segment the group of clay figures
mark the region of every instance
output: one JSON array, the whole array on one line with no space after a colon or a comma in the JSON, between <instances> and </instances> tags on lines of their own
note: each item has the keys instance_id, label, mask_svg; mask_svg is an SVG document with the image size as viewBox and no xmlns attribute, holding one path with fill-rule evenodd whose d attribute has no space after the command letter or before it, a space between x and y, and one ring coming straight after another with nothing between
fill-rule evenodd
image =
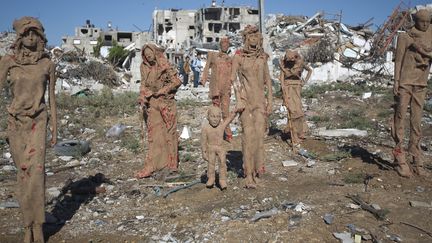
<instances>
[{"instance_id":1,"label":"group of clay figures","mask_svg":"<svg viewBox=\"0 0 432 243\"><path fill-rule=\"evenodd\" d=\"M33 17L23 17L13 22L17 37L12 47L14 54L4 56L0 61L0 91L7 82L13 98L7 108L8 124L7 135L13 160L18 168L17 177L17 197L22 211L25 231L24 242L44 242L42 225L45 221L45 157L48 120L52 136L51 145L56 144L57 126L55 92L55 66L44 50L47 42L41 22ZM229 124L239 112L243 131L242 140L243 165L246 188L255 188L259 177L265 172L264 140L267 129L267 120L272 110L272 87L268 64L268 56L263 49L263 37L256 26L247 26L243 31L244 46L232 56L228 53L230 43L227 38L220 39L220 52L209 54L201 83L205 83L211 68L210 87L210 97L213 103L208 110L207 118L208 122L202 128L202 157L208 161L207 178L207 187L213 187L215 183L215 168L219 160L219 184L222 190L227 188L226 152L223 145L223 139L230 141L232 137ZM427 89L427 82L432 56L432 41L431 14L425 10L420 10L414 15L415 25L409 32L399 34L395 58L394 93L397 100L392 131L396 146L393 151L398 173L405 178L414 174L425 176L420 146L422 110ZM177 72L164 56L164 50L152 44L145 44L142 49L141 82L139 102L147 127L148 150L144 162L144 168L135 175L139 178L148 177L154 172L166 168L175 171L178 166L178 143L176 105L174 97L177 89L181 84ZM304 115L302 108L300 95L302 87L311 75L311 70L297 51L287 50L280 62L280 78L284 103L288 110L288 123L286 131L290 133L292 144L299 144L304 137ZM407 156L403 149L404 133L404 123L408 106L410 106L410 133L408 154L412 157L407 163ZM236 97L236 105L233 112L229 112L231 90L233 86ZM47 87L49 100L46 106L45 95ZM301 79L304 69L308 71L305 79Z\"/></svg>"}]
</instances>

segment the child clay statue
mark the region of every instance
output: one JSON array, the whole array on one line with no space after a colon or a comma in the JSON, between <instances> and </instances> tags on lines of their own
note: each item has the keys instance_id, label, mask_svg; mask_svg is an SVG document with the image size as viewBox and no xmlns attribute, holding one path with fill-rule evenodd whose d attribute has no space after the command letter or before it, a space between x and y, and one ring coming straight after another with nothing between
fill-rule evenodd
<instances>
[{"instance_id":1,"label":"child clay statue","mask_svg":"<svg viewBox=\"0 0 432 243\"><path fill-rule=\"evenodd\" d=\"M297 51L287 50L284 57L280 61L280 66L281 70L280 77L281 86L284 104L288 111L288 123L285 131L289 131L291 135L291 141L293 146L299 143L304 137L304 131L303 126L305 122L304 119L304 114L302 109L301 94L301 90L303 86L309 79L312 73L312 69L306 65L303 59ZM304 69L308 71L306 78L303 80L301 76Z\"/></svg>"},{"instance_id":2,"label":"child clay statue","mask_svg":"<svg viewBox=\"0 0 432 243\"><path fill-rule=\"evenodd\" d=\"M432 29L430 26L431 14L426 10L420 10L414 15L415 26L407 32L399 35L395 55L394 92L397 101L394 116L394 123L392 127L392 136L396 144L393 152L398 174L403 177L412 177L412 171L421 176L423 176L427 173L423 167L422 153L420 148L421 130L421 123L423 107L427 90L427 84L431 60L431 56L426 54L432 49ZM413 164L412 168L407 162L405 153L403 148L405 119L408 106L410 106L410 134L408 150L409 154L413 159Z\"/></svg>"},{"instance_id":3,"label":"child clay statue","mask_svg":"<svg viewBox=\"0 0 432 243\"><path fill-rule=\"evenodd\" d=\"M262 44L263 38L257 27L248 25L242 32L243 36L244 44L243 48L234 56L231 77L231 82L236 82L234 86L236 94L237 107L242 110L240 117L243 132L242 141L243 165L245 177L245 188L255 188L258 176L264 173L265 169L264 139L267 126L267 118L272 109L272 88L268 65L267 66L268 55L264 52ZM264 92L267 91L267 98Z\"/></svg>"},{"instance_id":4,"label":"child clay statue","mask_svg":"<svg viewBox=\"0 0 432 243\"><path fill-rule=\"evenodd\" d=\"M177 115L176 104L174 96L182 81L178 78L176 69L172 67L164 55L164 50L152 44L145 44L142 49L142 54L143 62L141 65L141 81L139 103L142 108L147 127L148 151L146 155L143 170L137 173L136 177L141 178L148 177L155 171L167 168L173 171L177 170L178 162L178 146L177 123Z\"/></svg>"},{"instance_id":5,"label":"child clay statue","mask_svg":"<svg viewBox=\"0 0 432 243\"><path fill-rule=\"evenodd\" d=\"M201 135L202 157L203 155L204 160L208 161L207 175L208 179L206 185L208 188L212 188L215 182L215 166L218 159L220 163L219 168L219 184L222 190L227 189L227 176L226 155L226 151L223 145L223 135L225 129L235 117L236 113L234 112L230 113L228 117L224 119L221 124L222 113L221 115L221 109L215 106L211 106L208 111L207 119L208 123L204 124L202 128Z\"/></svg>"},{"instance_id":6,"label":"child clay statue","mask_svg":"<svg viewBox=\"0 0 432 243\"><path fill-rule=\"evenodd\" d=\"M13 28L16 32L17 36L12 48L14 54L4 56L0 62L0 90L3 86L9 73L9 86L13 99L7 108L8 124L8 136L11 153L17 168L17 196L23 216L25 232L24 242L44 242L44 238L42 226L45 221L45 159L48 116L45 98L45 93L48 85L49 104L51 129L52 136L51 145L56 143L56 131L55 74L55 66L45 53L45 46L47 42L41 22L33 17L23 17L13 22Z\"/></svg>"},{"instance_id":7,"label":"child clay statue","mask_svg":"<svg viewBox=\"0 0 432 243\"><path fill-rule=\"evenodd\" d=\"M209 96L212 101L213 105L217 106L221 108L222 112L223 119L227 119L229 112L230 101L232 84L229 78L231 74L232 62L232 58L228 52L230 43L228 38L225 37L220 39L220 51L216 53L209 52L206 64L203 73L201 81L202 85L206 83L209 71L211 68L211 74L209 88ZM232 141L232 132L228 125L225 130L226 141Z\"/></svg>"}]
</instances>

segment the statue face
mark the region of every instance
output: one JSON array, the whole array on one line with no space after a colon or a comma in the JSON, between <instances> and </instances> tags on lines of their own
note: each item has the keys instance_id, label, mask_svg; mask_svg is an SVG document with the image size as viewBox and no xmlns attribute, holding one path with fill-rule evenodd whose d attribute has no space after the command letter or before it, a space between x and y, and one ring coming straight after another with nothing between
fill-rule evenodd
<instances>
[{"instance_id":1,"label":"statue face","mask_svg":"<svg viewBox=\"0 0 432 243\"><path fill-rule=\"evenodd\" d=\"M225 42L221 42L220 47L222 52L227 52L229 48L229 42L223 41Z\"/></svg>"},{"instance_id":2,"label":"statue face","mask_svg":"<svg viewBox=\"0 0 432 243\"><path fill-rule=\"evenodd\" d=\"M430 23L429 19L421 18L420 18L415 21L415 25L417 29L424 32L427 31L428 27L429 27Z\"/></svg>"},{"instance_id":3,"label":"statue face","mask_svg":"<svg viewBox=\"0 0 432 243\"><path fill-rule=\"evenodd\" d=\"M249 42L250 45L253 46L257 46L259 44L260 38L260 34L258 33L252 33L254 34L249 34L248 38Z\"/></svg>"},{"instance_id":4,"label":"statue face","mask_svg":"<svg viewBox=\"0 0 432 243\"><path fill-rule=\"evenodd\" d=\"M31 30L26 31L23 36L22 38L22 42L25 47L30 48L35 48L37 45L39 38L38 34L34 30L30 29Z\"/></svg>"},{"instance_id":5,"label":"statue face","mask_svg":"<svg viewBox=\"0 0 432 243\"><path fill-rule=\"evenodd\" d=\"M155 61L156 57L155 59L155 54L152 49L148 48L145 48L144 52L144 56L147 60L147 61L151 63Z\"/></svg>"},{"instance_id":6,"label":"statue face","mask_svg":"<svg viewBox=\"0 0 432 243\"><path fill-rule=\"evenodd\" d=\"M219 125L221 118L221 114L220 112L210 111L208 115L209 124L213 127L217 127Z\"/></svg>"}]
</instances>

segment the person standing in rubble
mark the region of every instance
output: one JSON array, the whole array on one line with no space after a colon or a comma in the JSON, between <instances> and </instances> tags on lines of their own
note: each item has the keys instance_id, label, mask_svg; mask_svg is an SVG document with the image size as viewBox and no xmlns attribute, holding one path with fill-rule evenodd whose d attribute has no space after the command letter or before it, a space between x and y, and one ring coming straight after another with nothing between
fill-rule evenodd
<instances>
[{"instance_id":1,"label":"person standing in rubble","mask_svg":"<svg viewBox=\"0 0 432 243\"><path fill-rule=\"evenodd\" d=\"M190 64L190 59L188 55L187 57L186 55L185 60L183 64L183 86L187 86L187 85L189 81L189 75L191 71Z\"/></svg>"},{"instance_id":2,"label":"person standing in rubble","mask_svg":"<svg viewBox=\"0 0 432 243\"><path fill-rule=\"evenodd\" d=\"M45 50L47 41L42 24L38 19L31 17L23 17L13 22L13 28L16 32L17 36L12 48L14 54L4 56L0 62L0 90L2 89L9 74L9 86L13 99L7 108L8 124L7 134L9 142L11 154L17 168L17 196L23 216L24 228L24 242L44 242L43 227L45 220L45 160L48 117L47 106L45 100L45 93L48 85L49 108L51 116L50 121L52 138L51 145L55 145L57 140L55 89L55 65L49 58Z\"/></svg>"},{"instance_id":3,"label":"person standing in rubble","mask_svg":"<svg viewBox=\"0 0 432 243\"><path fill-rule=\"evenodd\" d=\"M232 84L229 78L231 74L232 64L232 58L228 52L230 44L229 39L225 37L220 39L220 51L216 53L210 52L208 54L207 61L202 76L201 83L204 87L208 77L209 69L211 69L211 74L209 86L209 97L212 101L213 105L221 108L222 112L222 116L225 121L229 114L229 110ZM226 126L225 133L225 138L228 142L232 140L232 132L229 126Z\"/></svg>"},{"instance_id":4,"label":"person standing in rubble","mask_svg":"<svg viewBox=\"0 0 432 243\"><path fill-rule=\"evenodd\" d=\"M304 137L304 131L303 126L305 122L304 117L304 113L302 109L301 92L302 87L309 79L312 73L312 69L305 64L304 60L297 51L287 50L284 56L280 61L280 66L281 70L280 77L281 86L284 104L287 109L288 115L288 123L285 132L290 132L291 140L293 147L299 143ZM307 70L307 76L303 81L302 74L303 70Z\"/></svg>"},{"instance_id":5,"label":"person standing in rubble","mask_svg":"<svg viewBox=\"0 0 432 243\"><path fill-rule=\"evenodd\" d=\"M392 128L392 136L396 144L393 153L395 161L397 165L396 169L399 175L403 177L412 177L412 170L418 175L423 176L427 173L424 168L420 146L421 132L421 120L423 107L427 90L427 83L431 62L431 56L425 56L427 62L422 58L418 58L419 53L424 56L424 49L432 49L432 28L430 27L431 13L426 10L419 10L414 16L415 26L407 32L399 35L395 54L394 93L397 101L394 116L394 122ZM406 162L406 155L403 148L405 120L408 104L410 107L410 133L408 153L413 159L413 168ZM421 45L422 50L419 49Z\"/></svg>"},{"instance_id":6,"label":"person standing in rubble","mask_svg":"<svg viewBox=\"0 0 432 243\"><path fill-rule=\"evenodd\" d=\"M231 74L231 82L235 82L234 87L236 93L237 107L242 112L240 116L243 132L242 141L243 165L245 179L245 188L255 188L259 176L265 172L265 165L264 142L267 119L272 110L272 88L268 65L267 64L268 56L263 49L263 38L257 27L249 25L242 32L244 44L242 49L234 56ZM267 98L264 92L267 90Z\"/></svg>"},{"instance_id":7,"label":"person standing in rubble","mask_svg":"<svg viewBox=\"0 0 432 243\"><path fill-rule=\"evenodd\" d=\"M168 61L164 55L164 50L153 44L145 44L142 49L142 55L143 61L140 68L141 72L141 84L140 89L139 104L142 109L147 128L148 151L145 157L144 168L136 174L137 178L149 177L155 171L167 168L173 171L177 171L178 161L178 146L177 123L177 115L176 104L174 96L181 82L174 67Z\"/></svg>"},{"instance_id":8,"label":"person standing in rubble","mask_svg":"<svg viewBox=\"0 0 432 243\"><path fill-rule=\"evenodd\" d=\"M194 88L197 88L199 84L200 76L200 74L202 70L202 65L201 54L197 54L197 55L193 61L192 62L192 69L194 77Z\"/></svg>"}]
</instances>

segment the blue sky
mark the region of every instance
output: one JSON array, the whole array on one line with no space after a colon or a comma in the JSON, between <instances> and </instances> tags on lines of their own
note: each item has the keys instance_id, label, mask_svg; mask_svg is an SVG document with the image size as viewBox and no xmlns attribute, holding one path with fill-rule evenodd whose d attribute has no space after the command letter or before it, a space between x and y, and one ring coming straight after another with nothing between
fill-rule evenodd
<instances>
[{"instance_id":1,"label":"blue sky","mask_svg":"<svg viewBox=\"0 0 432 243\"><path fill-rule=\"evenodd\" d=\"M61 43L61 37L65 35L74 35L74 27L84 25L86 20L90 19L92 23L99 27L105 28L110 20L113 26L125 31L138 31L135 25L144 30L148 29L152 22L152 10L159 9L177 8L182 9L193 9L210 5L211 0L125 0L121 1L107 0L10 0L1 5L2 11L0 18L0 31L11 30L13 20L25 15L37 17L41 20L45 28L48 40L50 45L57 45ZM282 13L286 14L311 16L318 11L323 11L329 13L338 13L341 9L343 14L342 22L353 25L366 22L369 18L374 17L373 23L377 26L382 24L400 2L399 0L265 0L265 13ZM257 6L258 0L225 0L225 5L236 5ZM432 2L425 0L410 0L410 6L423 5ZM217 0L218 5L223 0Z\"/></svg>"}]
</instances>

